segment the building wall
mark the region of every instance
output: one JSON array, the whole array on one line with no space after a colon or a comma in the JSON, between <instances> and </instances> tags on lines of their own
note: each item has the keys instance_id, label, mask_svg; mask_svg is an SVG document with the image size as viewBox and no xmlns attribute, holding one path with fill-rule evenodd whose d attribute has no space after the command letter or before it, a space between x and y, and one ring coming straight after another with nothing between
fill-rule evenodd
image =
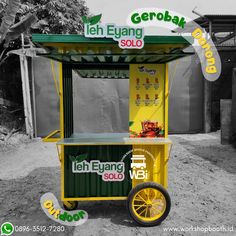
<instances>
[{"instance_id":1,"label":"building wall","mask_svg":"<svg viewBox=\"0 0 236 236\"><path fill-rule=\"evenodd\" d=\"M203 85L204 79L201 70L201 66L198 58L196 54L192 56L186 57L179 60L169 63L169 87L170 91L169 104L169 133L194 133L203 131L203 100L204 96Z\"/></svg>"},{"instance_id":2,"label":"building wall","mask_svg":"<svg viewBox=\"0 0 236 236\"><path fill-rule=\"evenodd\" d=\"M212 83L212 89L211 100L212 98L211 105L212 103L211 112L211 127L212 131L216 131L216 130L220 129L220 100L223 99L231 99L232 97L232 71L233 69L236 65L236 56L234 52L230 51L219 51L220 56L222 65L222 71L220 76L219 79Z\"/></svg>"},{"instance_id":3,"label":"building wall","mask_svg":"<svg viewBox=\"0 0 236 236\"><path fill-rule=\"evenodd\" d=\"M232 141L234 146L236 147L236 68L233 68L232 79L232 112L231 116L232 128Z\"/></svg>"}]
</instances>

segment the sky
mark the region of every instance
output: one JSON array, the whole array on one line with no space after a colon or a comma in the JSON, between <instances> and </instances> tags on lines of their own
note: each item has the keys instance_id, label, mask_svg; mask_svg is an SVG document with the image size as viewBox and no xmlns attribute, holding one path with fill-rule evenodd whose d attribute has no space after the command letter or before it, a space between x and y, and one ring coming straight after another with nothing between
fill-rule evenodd
<instances>
[{"instance_id":1,"label":"sky","mask_svg":"<svg viewBox=\"0 0 236 236\"><path fill-rule=\"evenodd\" d=\"M189 17L193 19L199 17L191 12L196 6L196 11L203 15L206 14L236 14L236 0L181 0L177 1L177 0L124 0L85 0L90 11L94 15L102 13L102 23L114 23L118 25L126 25L126 19L130 12L138 8L152 7L172 10L176 12L184 15ZM152 27L153 28L146 29L145 32L147 34L154 34L158 33L163 34L169 33L165 30L156 28Z\"/></svg>"}]
</instances>

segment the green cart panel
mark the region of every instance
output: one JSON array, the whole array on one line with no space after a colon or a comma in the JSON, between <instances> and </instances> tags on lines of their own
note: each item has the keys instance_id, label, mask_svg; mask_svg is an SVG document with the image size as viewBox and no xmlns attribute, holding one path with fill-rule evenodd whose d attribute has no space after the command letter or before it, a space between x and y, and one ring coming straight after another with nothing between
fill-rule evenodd
<instances>
[{"instance_id":1,"label":"green cart panel","mask_svg":"<svg viewBox=\"0 0 236 236\"><path fill-rule=\"evenodd\" d=\"M125 165L125 179L122 181L107 182L102 180L102 176L95 173L72 173L72 156L77 156L83 154L87 154L86 162L90 162L92 160L98 160L101 162L119 162L125 153L133 149L131 145L103 145L99 146L93 145L89 146L87 145L85 146L64 146L64 197L67 198L92 197L101 197L124 196L128 196L129 193L132 187L132 180L130 179L129 172L131 161L131 153L124 159Z\"/></svg>"}]
</instances>

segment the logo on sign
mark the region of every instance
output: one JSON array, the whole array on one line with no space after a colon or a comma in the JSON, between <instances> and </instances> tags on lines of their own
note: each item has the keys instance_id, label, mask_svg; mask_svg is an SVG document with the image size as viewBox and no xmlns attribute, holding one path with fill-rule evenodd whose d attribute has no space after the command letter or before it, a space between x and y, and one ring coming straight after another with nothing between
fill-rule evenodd
<instances>
[{"instance_id":1,"label":"logo on sign","mask_svg":"<svg viewBox=\"0 0 236 236\"><path fill-rule=\"evenodd\" d=\"M144 72L150 74L151 75L155 75L156 74L156 70L154 69L149 69L144 66L139 66L141 67L138 67L139 72L142 73Z\"/></svg>"},{"instance_id":2,"label":"logo on sign","mask_svg":"<svg viewBox=\"0 0 236 236\"><path fill-rule=\"evenodd\" d=\"M83 159L87 157L87 154L81 154L83 155L75 156L69 156L72 161L72 173L95 173L102 176L102 180L105 181L123 181L125 177L124 170L125 172L125 163L123 162L101 162L98 160L92 160L89 162Z\"/></svg>"},{"instance_id":3,"label":"logo on sign","mask_svg":"<svg viewBox=\"0 0 236 236\"><path fill-rule=\"evenodd\" d=\"M139 49L143 48L144 44L144 32L143 28L134 28L127 26L118 26L114 24L111 23L103 25L99 23L102 16L102 14L90 17L83 16L82 18L84 25L84 33L85 37L94 38L99 38L103 37L107 38L111 38L119 43L119 47L123 49L124 48L130 48L128 49L135 48Z\"/></svg>"},{"instance_id":4,"label":"logo on sign","mask_svg":"<svg viewBox=\"0 0 236 236\"><path fill-rule=\"evenodd\" d=\"M148 175L147 177L146 163L146 159L144 155L133 155L131 159L132 161L131 166L131 170L129 171L131 180L132 179L147 179Z\"/></svg>"}]
</instances>

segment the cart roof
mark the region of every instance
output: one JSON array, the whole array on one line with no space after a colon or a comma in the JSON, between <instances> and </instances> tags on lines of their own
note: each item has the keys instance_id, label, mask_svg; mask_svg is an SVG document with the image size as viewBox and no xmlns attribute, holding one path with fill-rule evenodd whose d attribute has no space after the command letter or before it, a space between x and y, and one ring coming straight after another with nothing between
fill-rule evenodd
<instances>
[{"instance_id":1,"label":"cart roof","mask_svg":"<svg viewBox=\"0 0 236 236\"><path fill-rule=\"evenodd\" d=\"M98 73L103 70L110 74L111 77L128 77L128 68L129 64L160 64L165 63L193 54L189 52L183 52L183 49L189 46L190 44L186 39L180 36L145 36L144 39L145 43L143 49L120 49L117 42L109 38L88 38L81 35L73 34L69 35L55 34L32 34L32 40L35 45L39 46L45 49L47 53L37 54L54 60L78 65L79 66L78 71L82 77L99 77ZM119 75L112 75L115 73L123 73Z\"/></svg>"}]
</instances>

